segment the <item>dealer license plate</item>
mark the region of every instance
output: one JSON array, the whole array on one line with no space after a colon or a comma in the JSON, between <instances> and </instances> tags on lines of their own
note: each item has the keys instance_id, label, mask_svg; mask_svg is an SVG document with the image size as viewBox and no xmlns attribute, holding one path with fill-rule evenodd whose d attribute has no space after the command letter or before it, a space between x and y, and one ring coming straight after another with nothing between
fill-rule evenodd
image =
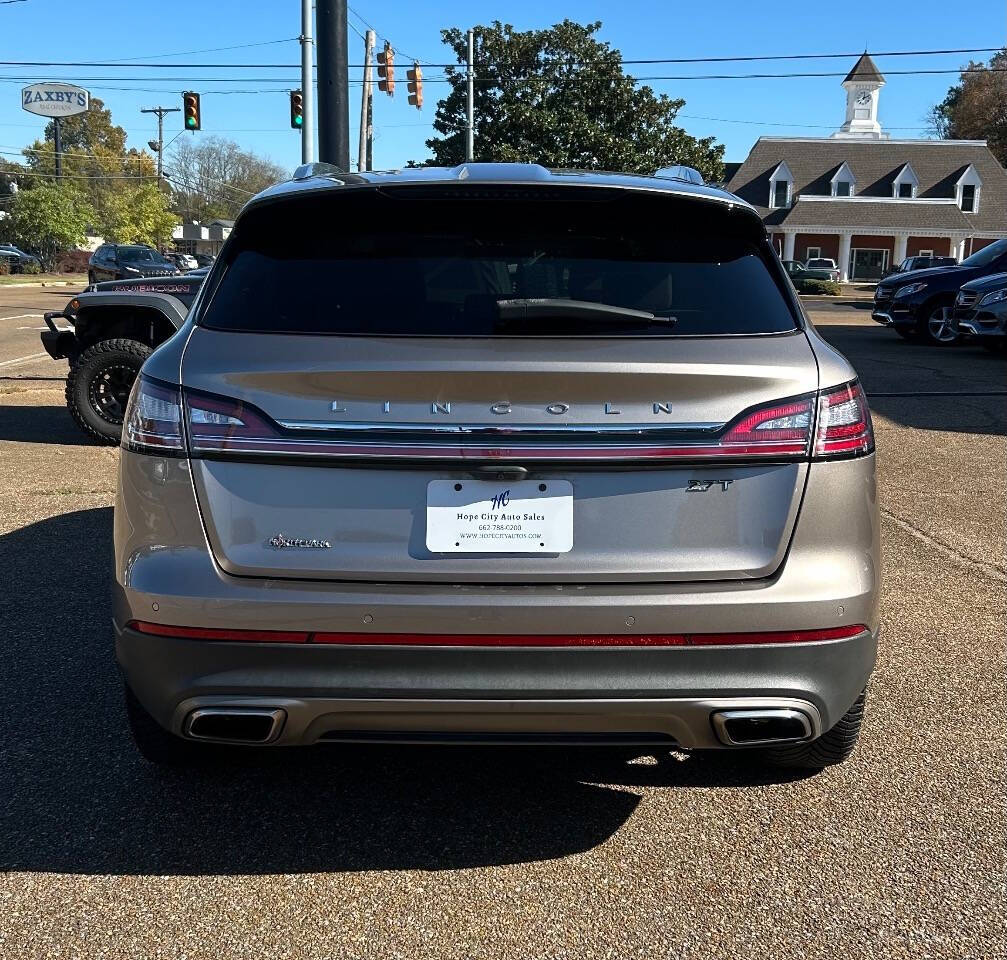
<instances>
[{"instance_id":1,"label":"dealer license plate","mask_svg":"<svg viewBox=\"0 0 1007 960\"><path fill-rule=\"evenodd\" d=\"M553 554L571 551L573 544L573 485L565 480L498 482L475 480L434 480L427 485L426 544L430 551L438 553Z\"/></svg>"}]
</instances>

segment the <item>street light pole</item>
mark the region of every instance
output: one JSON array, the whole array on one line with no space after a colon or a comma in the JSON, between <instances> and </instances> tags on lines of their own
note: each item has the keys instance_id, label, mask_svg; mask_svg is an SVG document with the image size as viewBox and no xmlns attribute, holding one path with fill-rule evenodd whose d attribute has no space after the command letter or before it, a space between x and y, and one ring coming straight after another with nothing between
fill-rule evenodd
<instances>
[{"instance_id":1,"label":"street light pole","mask_svg":"<svg viewBox=\"0 0 1007 960\"><path fill-rule=\"evenodd\" d=\"M302 140L302 163L311 163L314 155L314 85L312 48L313 40L313 31L312 0L302 0L301 8L302 28L300 40L301 44L301 64L302 124L301 128Z\"/></svg>"},{"instance_id":2,"label":"street light pole","mask_svg":"<svg viewBox=\"0 0 1007 960\"><path fill-rule=\"evenodd\" d=\"M344 171L348 171L350 162L347 26L347 0L317 0L316 23L318 54L318 122L319 160L332 164Z\"/></svg>"}]
</instances>

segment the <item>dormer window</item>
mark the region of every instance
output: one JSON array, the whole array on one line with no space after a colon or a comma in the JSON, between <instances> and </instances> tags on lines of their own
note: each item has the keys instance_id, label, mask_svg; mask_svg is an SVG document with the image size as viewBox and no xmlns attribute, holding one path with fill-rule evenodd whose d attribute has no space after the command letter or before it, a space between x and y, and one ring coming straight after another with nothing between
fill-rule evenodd
<instances>
[{"instance_id":1,"label":"dormer window","mask_svg":"<svg viewBox=\"0 0 1007 960\"><path fill-rule=\"evenodd\" d=\"M978 212L982 182L974 166L971 163L956 183L956 201L961 210L966 213L974 213Z\"/></svg>"},{"instance_id":2,"label":"dormer window","mask_svg":"<svg viewBox=\"0 0 1007 960\"><path fill-rule=\"evenodd\" d=\"M910 164L906 163L901 169L893 181L893 197L901 199L912 199L916 197L919 185L919 181Z\"/></svg>"},{"instance_id":3,"label":"dormer window","mask_svg":"<svg viewBox=\"0 0 1007 960\"><path fill-rule=\"evenodd\" d=\"M770 186L769 207L774 208L789 208L792 202L793 188L793 175L784 160L775 169L770 177Z\"/></svg>"},{"instance_id":4,"label":"dormer window","mask_svg":"<svg viewBox=\"0 0 1007 960\"><path fill-rule=\"evenodd\" d=\"M849 197L854 196L855 180L848 164L844 161L831 179L831 195L835 197Z\"/></svg>"}]
</instances>

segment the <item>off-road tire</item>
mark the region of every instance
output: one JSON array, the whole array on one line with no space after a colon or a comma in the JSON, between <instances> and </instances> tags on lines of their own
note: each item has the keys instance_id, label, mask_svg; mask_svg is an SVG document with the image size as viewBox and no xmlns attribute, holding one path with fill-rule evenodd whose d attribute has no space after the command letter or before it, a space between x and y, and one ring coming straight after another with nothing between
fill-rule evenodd
<instances>
[{"instance_id":1,"label":"off-road tire","mask_svg":"<svg viewBox=\"0 0 1007 960\"><path fill-rule=\"evenodd\" d=\"M145 344L131 339L111 339L97 342L85 350L71 367L67 379L65 394L67 406L75 421L87 435L103 444L116 444L120 443L125 402L121 387L127 379L131 383L153 349ZM114 390L116 397L109 396L113 389L101 381L103 377L113 378L120 386ZM114 415L116 409L120 411L117 419Z\"/></svg>"},{"instance_id":2,"label":"off-road tire","mask_svg":"<svg viewBox=\"0 0 1007 960\"><path fill-rule=\"evenodd\" d=\"M860 733L865 710L866 691L863 691L848 711L833 727L818 738L808 743L770 748L766 752L766 759L775 766L812 770L817 770L844 762L854 750Z\"/></svg>"},{"instance_id":3,"label":"off-road tire","mask_svg":"<svg viewBox=\"0 0 1007 960\"><path fill-rule=\"evenodd\" d=\"M186 740L162 728L141 704L127 684L123 684L126 712L130 733L138 751L149 762L164 766L180 766L193 765L205 762L216 752L215 746Z\"/></svg>"}]
</instances>

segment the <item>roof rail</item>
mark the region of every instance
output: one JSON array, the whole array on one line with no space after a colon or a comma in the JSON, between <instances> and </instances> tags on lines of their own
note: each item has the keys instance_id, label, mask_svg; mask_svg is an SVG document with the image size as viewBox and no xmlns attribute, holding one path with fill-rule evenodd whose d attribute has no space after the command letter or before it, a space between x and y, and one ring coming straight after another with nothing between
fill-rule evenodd
<instances>
[{"instance_id":1,"label":"roof rail","mask_svg":"<svg viewBox=\"0 0 1007 960\"><path fill-rule=\"evenodd\" d=\"M317 176L327 176L340 175L346 173L342 169L332 164L324 162L313 162L304 164L298 166L295 170L292 177L293 180L302 180L311 178Z\"/></svg>"},{"instance_id":2,"label":"roof rail","mask_svg":"<svg viewBox=\"0 0 1007 960\"><path fill-rule=\"evenodd\" d=\"M694 168L683 165L672 165L672 166L661 168L653 175L658 178L671 179L688 182L698 185L704 185L704 180L699 171Z\"/></svg>"}]
</instances>

